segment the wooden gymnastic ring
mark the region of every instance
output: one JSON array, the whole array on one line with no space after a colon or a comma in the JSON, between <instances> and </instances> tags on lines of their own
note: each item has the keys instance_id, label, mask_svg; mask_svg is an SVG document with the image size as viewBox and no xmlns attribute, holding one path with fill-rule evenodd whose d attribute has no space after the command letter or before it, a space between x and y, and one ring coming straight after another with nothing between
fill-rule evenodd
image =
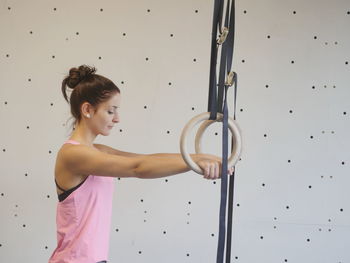
<instances>
[{"instance_id":1,"label":"wooden gymnastic ring","mask_svg":"<svg viewBox=\"0 0 350 263\"><path fill-rule=\"evenodd\" d=\"M221 113L217 113L217 120L209 120L210 116L210 112L205 112L194 117L186 124L182 132L180 140L180 150L183 158L187 165L194 171L199 174L203 174L202 169L193 161L188 152L186 147L187 143L187 136L189 132L193 129L193 127L202 121L206 121L200 126L196 135L195 144L196 153L201 153L201 139L204 132L208 126L215 122L222 122L223 116ZM228 118L228 127L232 134L234 143L233 148L231 155L228 160L228 167L232 167L236 164L239 159L241 152L242 145L241 134L240 130L236 122L232 118Z\"/></svg>"}]
</instances>

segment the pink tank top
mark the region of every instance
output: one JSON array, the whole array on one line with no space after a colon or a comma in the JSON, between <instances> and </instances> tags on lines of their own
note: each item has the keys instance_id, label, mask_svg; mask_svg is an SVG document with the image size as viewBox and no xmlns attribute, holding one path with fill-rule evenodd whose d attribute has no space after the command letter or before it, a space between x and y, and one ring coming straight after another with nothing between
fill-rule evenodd
<instances>
[{"instance_id":1,"label":"pink tank top","mask_svg":"<svg viewBox=\"0 0 350 263\"><path fill-rule=\"evenodd\" d=\"M112 205L114 186L114 181L112 177L105 177L89 175L83 184L65 199L57 204L56 225L57 223L57 246L49 260L49 263L95 263L101 261L108 260L110 232L112 212ZM69 140L64 143L79 144L79 142Z\"/></svg>"}]
</instances>

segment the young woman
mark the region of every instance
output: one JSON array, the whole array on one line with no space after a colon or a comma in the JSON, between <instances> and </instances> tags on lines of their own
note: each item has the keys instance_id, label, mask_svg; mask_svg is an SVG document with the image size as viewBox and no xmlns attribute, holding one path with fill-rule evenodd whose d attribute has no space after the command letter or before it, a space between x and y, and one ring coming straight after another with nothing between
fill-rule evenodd
<instances>
[{"instance_id":1,"label":"young woman","mask_svg":"<svg viewBox=\"0 0 350 263\"><path fill-rule=\"evenodd\" d=\"M124 152L101 144L94 144L95 138L100 134L106 136L110 134L111 130L119 121L120 89L110 80L95 73L97 69L83 65L78 68L70 68L69 75L63 80L62 87L63 96L70 105L72 115L75 119L73 132L68 140L62 146L57 155L55 170L55 180L57 188L58 200L56 220L57 226L57 247L50 258L48 263L88 263L107 262L109 247L109 234L111 222L113 189L113 177L160 178L190 171L180 154L153 154L147 155ZM204 172L204 179L216 179L220 177L221 160L215 156L200 154L195 154L191 156ZM69 101L66 90L67 86L72 90Z\"/></svg>"}]
</instances>

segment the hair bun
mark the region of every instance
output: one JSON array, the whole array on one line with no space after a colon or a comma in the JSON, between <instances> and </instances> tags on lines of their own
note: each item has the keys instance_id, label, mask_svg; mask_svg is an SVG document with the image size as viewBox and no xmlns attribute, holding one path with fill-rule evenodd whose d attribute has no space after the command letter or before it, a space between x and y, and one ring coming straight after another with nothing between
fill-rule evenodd
<instances>
[{"instance_id":1,"label":"hair bun","mask_svg":"<svg viewBox=\"0 0 350 263\"><path fill-rule=\"evenodd\" d=\"M78 67L80 68L71 68L69 72L69 77L67 83L68 87L72 89L73 89L83 80L87 78L96 72L96 68L85 65L82 65Z\"/></svg>"}]
</instances>

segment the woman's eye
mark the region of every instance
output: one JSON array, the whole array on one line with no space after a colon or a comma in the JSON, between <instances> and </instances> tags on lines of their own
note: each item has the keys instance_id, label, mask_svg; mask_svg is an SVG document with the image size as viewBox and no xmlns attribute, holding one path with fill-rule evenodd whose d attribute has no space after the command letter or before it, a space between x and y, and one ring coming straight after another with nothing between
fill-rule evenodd
<instances>
[{"instance_id":1,"label":"woman's eye","mask_svg":"<svg viewBox=\"0 0 350 263\"><path fill-rule=\"evenodd\" d=\"M113 114L113 112L109 111L108 112L109 114Z\"/></svg>"}]
</instances>

